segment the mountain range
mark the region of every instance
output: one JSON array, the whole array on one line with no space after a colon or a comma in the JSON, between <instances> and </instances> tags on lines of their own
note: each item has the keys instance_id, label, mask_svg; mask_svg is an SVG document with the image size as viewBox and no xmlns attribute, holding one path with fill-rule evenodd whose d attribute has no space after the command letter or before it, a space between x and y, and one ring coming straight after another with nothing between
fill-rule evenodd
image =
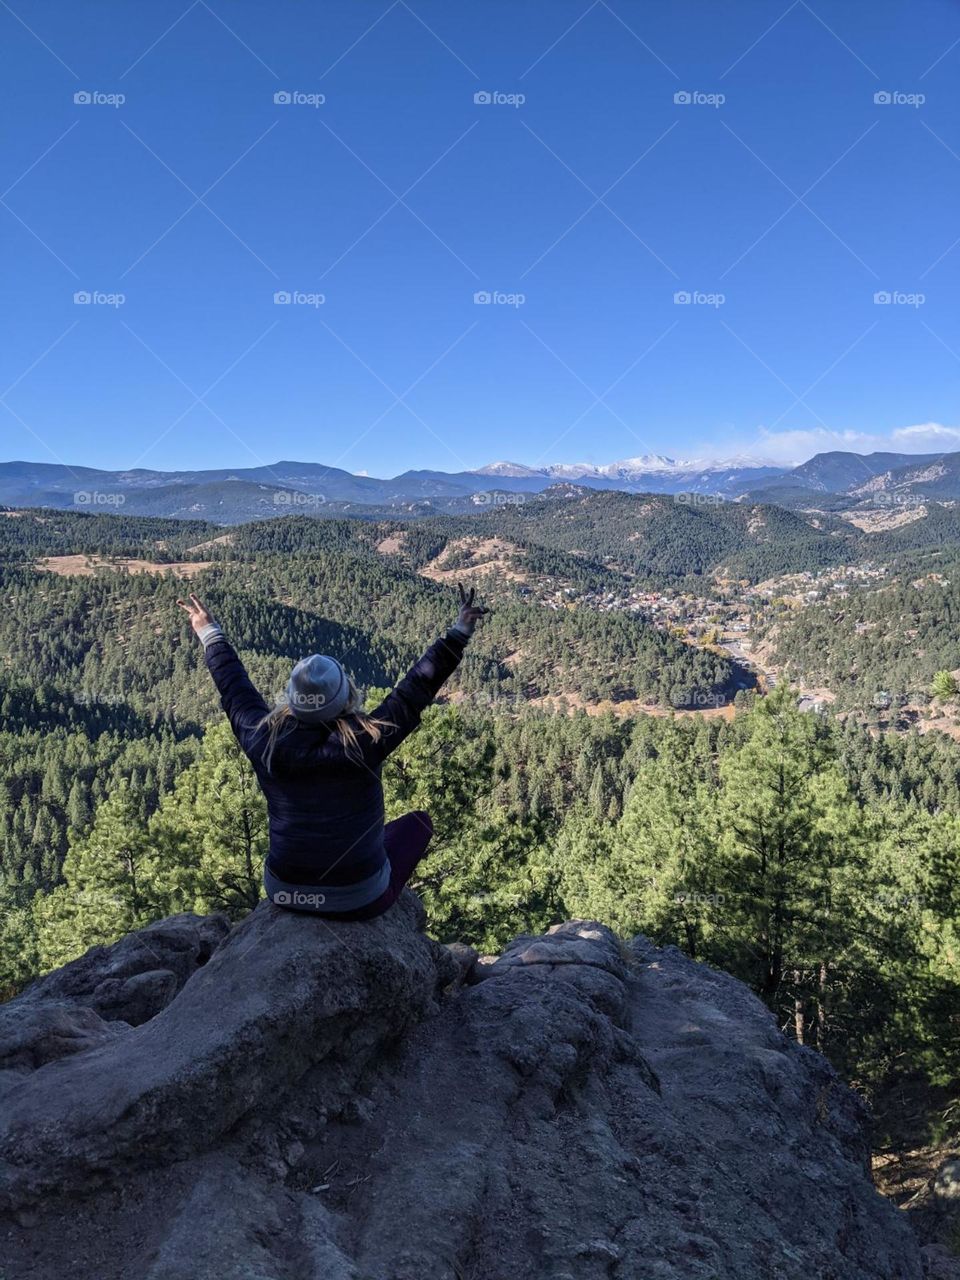
<instances>
[{"instance_id":1,"label":"mountain range","mask_svg":"<svg viewBox=\"0 0 960 1280\"><path fill-rule=\"evenodd\" d=\"M884 452L865 454L832 450L793 467L747 456L724 459L674 459L660 455L644 455L604 465L577 463L534 467L502 460L472 471L410 470L392 478L376 478L313 462L283 461L258 467L168 471L139 468L113 471L79 466L19 461L0 463L0 505L103 511L121 510L127 514L206 519L224 524L292 514L358 515L452 513L470 511L543 491L563 482L594 489L667 494L686 493L734 501L745 497L800 508L913 504L960 499L960 453L922 455Z\"/></svg>"}]
</instances>

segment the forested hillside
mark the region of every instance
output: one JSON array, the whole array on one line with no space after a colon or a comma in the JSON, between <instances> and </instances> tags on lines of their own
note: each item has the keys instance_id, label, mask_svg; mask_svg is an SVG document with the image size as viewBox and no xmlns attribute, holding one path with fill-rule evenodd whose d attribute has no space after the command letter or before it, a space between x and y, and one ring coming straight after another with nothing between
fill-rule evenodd
<instances>
[{"instance_id":1,"label":"forested hillside","mask_svg":"<svg viewBox=\"0 0 960 1280\"><path fill-rule=\"evenodd\" d=\"M837 710L874 706L899 708L912 703L928 703L937 672L950 672L960 665L960 576L953 574L927 574L913 580L904 575L883 589L858 590L839 602L812 606L783 620L776 628L775 652L793 678L828 687L836 696Z\"/></svg>"},{"instance_id":2,"label":"forested hillside","mask_svg":"<svg viewBox=\"0 0 960 1280\"><path fill-rule=\"evenodd\" d=\"M128 804L146 819L196 752L198 735L217 713L217 697L175 603L187 571L243 655L255 680L270 694L281 690L295 658L314 651L338 653L364 687L382 687L394 682L455 614L455 590L422 577L398 557L378 553L363 524L294 520L238 530L233 546L216 542L216 527L116 517L45 513L0 519L3 557L0 579L5 606L0 618L2 751L0 851L6 888L20 904L57 883L71 837L87 831L105 797L115 797L124 779ZM692 705L695 697L732 698L733 665L726 657L690 647L633 616L543 608L509 593L496 607L464 663L452 696L511 711L540 699L566 697L583 703L634 698L663 707Z\"/></svg>"},{"instance_id":3,"label":"forested hillside","mask_svg":"<svg viewBox=\"0 0 960 1280\"><path fill-rule=\"evenodd\" d=\"M960 1037L953 1014L960 996L960 748L944 734L871 734L848 722L800 713L787 683L763 699L742 687L734 662L713 644L686 642L638 608L611 609L603 602L651 583L693 582L733 565L758 577L856 550L868 535L822 521L822 529L774 507L745 509L576 492L468 518L366 522L290 518L223 530L209 524L44 512L0 518L1 757L2 985L10 993L31 976L154 918L182 910L244 912L257 901L267 832L262 801L223 721L197 645L174 602L189 581L218 617L265 694L281 689L293 661L309 651L335 652L371 694L393 682L456 613L456 574L475 578L492 609L444 698L385 771L389 816L422 806L433 814L437 837L417 882L436 934L489 948L566 916L597 917L627 935L641 930L749 981L796 1038L825 1050L862 1089L875 1092L908 1075L945 1091L960 1067ZM856 610L876 626L861 631L817 605L778 626L793 663L826 670L842 698L843 680L891 678L913 660L896 649L894 618L914 619L919 643L949 668L957 607L953 584L866 591ZM726 705L729 713L706 719L689 711Z\"/></svg>"}]
</instances>

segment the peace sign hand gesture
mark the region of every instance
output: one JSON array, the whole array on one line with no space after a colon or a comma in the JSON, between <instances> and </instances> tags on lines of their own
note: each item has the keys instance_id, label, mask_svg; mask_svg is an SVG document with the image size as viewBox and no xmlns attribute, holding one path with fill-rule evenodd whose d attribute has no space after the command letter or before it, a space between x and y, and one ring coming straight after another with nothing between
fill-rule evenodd
<instances>
[{"instance_id":1,"label":"peace sign hand gesture","mask_svg":"<svg viewBox=\"0 0 960 1280\"><path fill-rule=\"evenodd\" d=\"M472 635L478 622L489 612L487 608L474 603L476 594L476 589L472 587L467 594L462 584L458 582L458 588L460 600L460 609L456 625L468 635Z\"/></svg>"},{"instance_id":2,"label":"peace sign hand gesture","mask_svg":"<svg viewBox=\"0 0 960 1280\"><path fill-rule=\"evenodd\" d=\"M181 599L176 602L188 615L194 632L199 635L202 628L211 624L214 620L195 594L190 594L188 603Z\"/></svg>"}]
</instances>

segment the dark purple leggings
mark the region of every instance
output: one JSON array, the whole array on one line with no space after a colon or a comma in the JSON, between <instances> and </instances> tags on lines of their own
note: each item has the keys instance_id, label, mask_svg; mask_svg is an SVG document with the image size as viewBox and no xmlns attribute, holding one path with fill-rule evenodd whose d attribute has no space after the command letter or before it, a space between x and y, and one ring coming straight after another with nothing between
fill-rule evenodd
<instances>
[{"instance_id":1,"label":"dark purple leggings","mask_svg":"<svg viewBox=\"0 0 960 1280\"><path fill-rule=\"evenodd\" d=\"M433 833L433 827L429 814L424 811L413 811L384 825L384 840L387 857L391 867L390 882L386 890L376 899L365 907L346 912L317 912L316 914L341 920L368 920L383 914L396 900L418 864L424 856Z\"/></svg>"}]
</instances>

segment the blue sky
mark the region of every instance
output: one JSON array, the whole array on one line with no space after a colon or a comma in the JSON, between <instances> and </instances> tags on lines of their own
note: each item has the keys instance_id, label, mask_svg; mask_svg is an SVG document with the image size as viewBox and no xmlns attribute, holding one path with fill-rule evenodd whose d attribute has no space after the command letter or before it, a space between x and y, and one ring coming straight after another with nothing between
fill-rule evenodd
<instances>
[{"instance_id":1,"label":"blue sky","mask_svg":"<svg viewBox=\"0 0 960 1280\"><path fill-rule=\"evenodd\" d=\"M276 0L156 0L148 5L121 0L13 1L0 7L8 124L2 142L3 297L8 325L0 353L0 457L119 467L245 466L294 457L387 476L415 466L455 470L495 460L603 462L654 452L683 457L743 453L799 460L822 448L960 448L960 246L955 214L960 194L960 7L955 0L834 4L783 1L491 0L468 6L433 0Z\"/></svg>"}]
</instances>

